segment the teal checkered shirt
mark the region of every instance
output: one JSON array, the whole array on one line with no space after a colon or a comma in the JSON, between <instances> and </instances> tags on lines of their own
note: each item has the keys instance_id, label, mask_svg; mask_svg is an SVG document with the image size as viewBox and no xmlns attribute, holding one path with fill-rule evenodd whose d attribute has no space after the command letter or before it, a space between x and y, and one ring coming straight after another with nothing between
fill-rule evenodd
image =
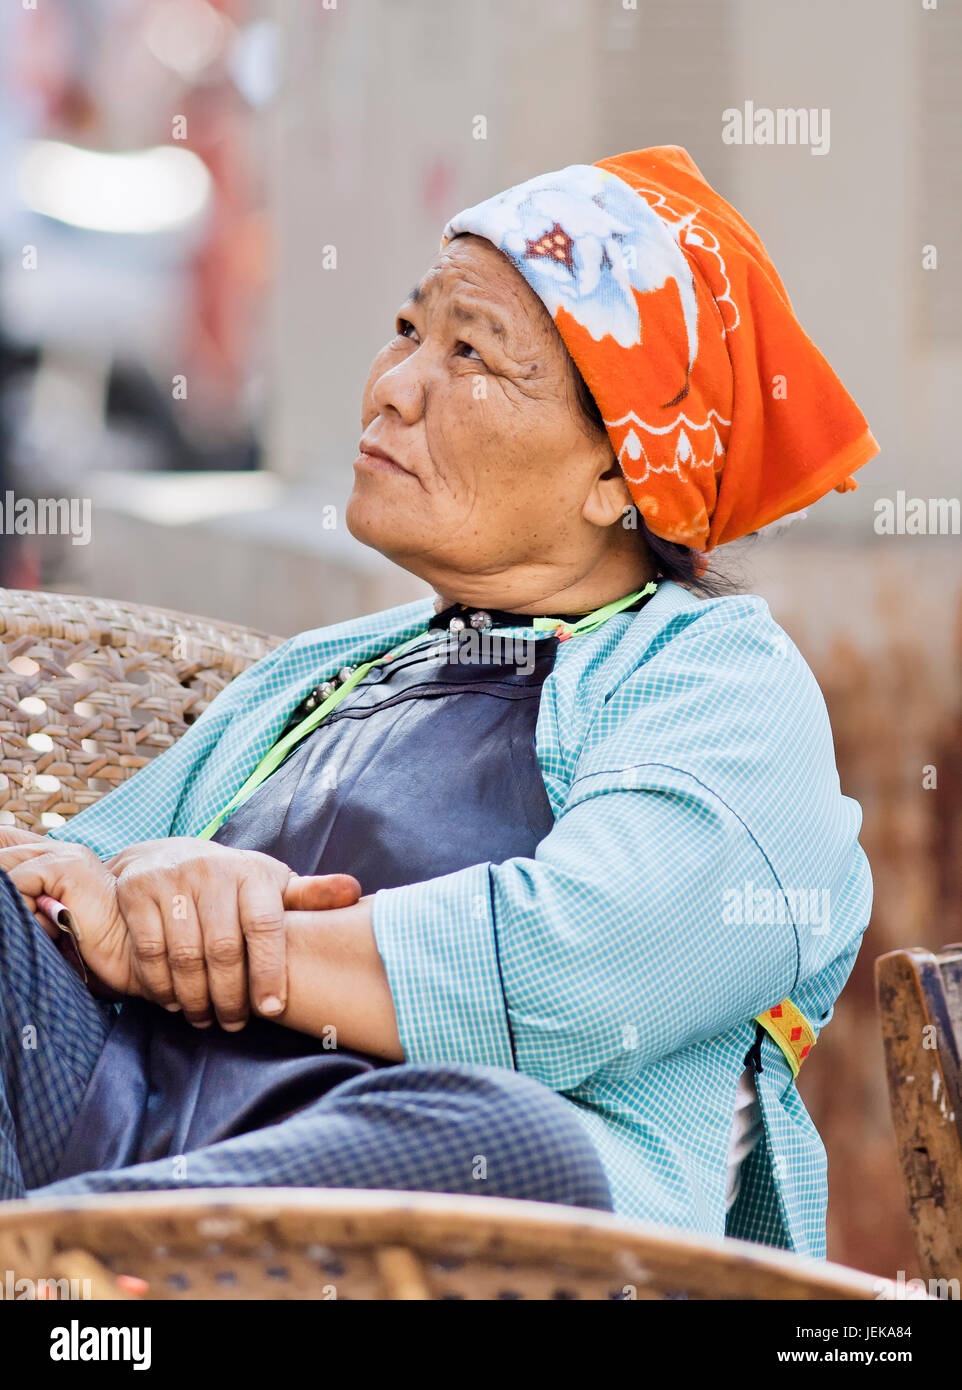
<instances>
[{"instance_id":1,"label":"teal checkered shirt","mask_svg":"<svg viewBox=\"0 0 962 1390\"><path fill-rule=\"evenodd\" d=\"M605 1166L619 1214L714 1235L727 1233L823 1256L827 1191L825 1151L779 1047L764 1037L758 1086L765 1136L747 1161L740 1197L725 1222L726 1159L737 1083L756 1032L752 1017L789 996L818 1033L851 971L872 907L871 869L858 842L861 808L841 793L827 712L813 674L761 599L750 595L701 600L666 582L643 609L561 643L539 707L536 749L556 824L532 857L482 864L421 883L376 893L372 921L393 994L404 1053L411 1062L458 1061L518 1069L566 1097L591 1135ZM50 834L87 843L103 857L144 838L197 834L240 786L317 681L422 632L426 644L444 639L426 628L433 606L426 600L292 637L232 682L175 744L116 790Z\"/></svg>"}]
</instances>

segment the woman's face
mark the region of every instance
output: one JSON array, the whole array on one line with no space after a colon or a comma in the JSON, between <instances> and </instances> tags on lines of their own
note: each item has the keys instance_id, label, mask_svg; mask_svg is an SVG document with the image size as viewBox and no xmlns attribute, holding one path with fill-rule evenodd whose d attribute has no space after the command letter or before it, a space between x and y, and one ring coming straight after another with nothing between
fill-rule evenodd
<instances>
[{"instance_id":1,"label":"woman's face","mask_svg":"<svg viewBox=\"0 0 962 1390\"><path fill-rule=\"evenodd\" d=\"M618 523L631 499L616 467L607 435L584 420L577 401L571 366L561 339L540 300L506 258L480 237L464 236L454 239L439 255L414 292L399 309L394 336L374 358L361 405L363 434L346 520L352 534L449 595L468 603L520 608L568 591L627 542L639 556L637 536Z\"/></svg>"}]
</instances>

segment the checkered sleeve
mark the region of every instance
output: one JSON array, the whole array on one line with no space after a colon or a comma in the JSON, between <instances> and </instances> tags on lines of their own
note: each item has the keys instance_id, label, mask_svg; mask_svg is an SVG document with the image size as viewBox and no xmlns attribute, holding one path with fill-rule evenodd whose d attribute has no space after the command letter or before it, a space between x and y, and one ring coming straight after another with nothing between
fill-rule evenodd
<instances>
[{"instance_id":1,"label":"checkered sleeve","mask_svg":"<svg viewBox=\"0 0 962 1390\"><path fill-rule=\"evenodd\" d=\"M472 867L428 882L377 892L373 904L374 933L392 988L402 1045L408 1061L449 1060L515 1067L557 1090L570 1090L593 1076L630 1077L654 1060L741 1023L789 993L797 977L800 950L791 921L759 925L727 910L726 893L749 881L774 887L776 881L759 846L734 811L690 773L657 765L643 765L575 781L568 805L533 857Z\"/></svg>"}]
</instances>

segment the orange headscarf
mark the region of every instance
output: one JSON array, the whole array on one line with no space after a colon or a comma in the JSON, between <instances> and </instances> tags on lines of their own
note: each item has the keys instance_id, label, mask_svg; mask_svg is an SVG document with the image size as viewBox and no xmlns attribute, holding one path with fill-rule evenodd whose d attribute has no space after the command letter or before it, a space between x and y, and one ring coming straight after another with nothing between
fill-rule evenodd
<instances>
[{"instance_id":1,"label":"orange headscarf","mask_svg":"<svg viewBox=\"0 0 962 1390\"><path fill-rule=\"evenodd\" d=\"M879 451L862 414L799 323L776 271L755 231L707 183L686 150L659 146L536 177L455 216L445 226L441 246L460 233L480 234L503 252L542 298L597 404L636 506L654 535L706 552L806 506L833 489L844 493L857 487L851 474Z\"/></svg>"}]
</instances>

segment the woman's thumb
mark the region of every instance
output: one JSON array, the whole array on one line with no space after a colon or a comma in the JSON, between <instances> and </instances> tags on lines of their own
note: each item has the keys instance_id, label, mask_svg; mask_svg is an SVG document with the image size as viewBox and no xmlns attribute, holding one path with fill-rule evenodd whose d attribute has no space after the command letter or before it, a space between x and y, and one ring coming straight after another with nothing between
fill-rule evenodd
<instances>
[{"instance_id":1,"label":"woman's thumb","mask_svg":"<svg viewBox=\"0 0 962 1390\"><path fill-rule=\"evenodd\" d=\"M361 885L352 875L344 874L302 876L292 875L283 893L283 905L286 910L312 911L351 906L361 897Z\"/></svg>"}]
</instances>

